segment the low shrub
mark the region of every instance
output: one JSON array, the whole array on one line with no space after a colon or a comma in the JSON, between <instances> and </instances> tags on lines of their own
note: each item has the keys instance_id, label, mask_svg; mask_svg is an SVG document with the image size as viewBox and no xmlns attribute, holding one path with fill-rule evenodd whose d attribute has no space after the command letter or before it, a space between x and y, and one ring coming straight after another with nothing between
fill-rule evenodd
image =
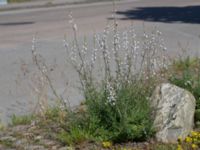
<instances>
[{"instance_id":1,"label":"low shrub","mask_svg":"<svg viewBox=\"0 0 200 150\"><path fill-rule=\"evenodd\" d=\"M169 71L171 75L170 74L169 81L172 83L189 91L193 94L196 100L196 106L195 119L196 125L198 125L200 121L200 99L200 59L198 58L190 58L188 55L188 57L183 59L183 58L178 60L173 63L170 70Z\"/></svg>"},{"instance_id":2,"label":"low shrub","mask_svg":"<svg viewBox=\"0 0 200 150\"><path fill-rule=\"evenodd\" d=\"M121 86L116 89L112 88L117 85L108 85L111 87L105 86L99 92L95 89L90 90L90 91L86 96L86 105L88 108L88 116L89 128L92 132L93 136L99 136L103 137L103 140L110 140L116 142L137 141L144 140L148 138L153 134L152 125L152 121L150 115L151 109L150 111L148 97L149 95L147 89L144 89L138 85L128 84L128 83ZM102 136L102 131L106 134Z\"/></svg>"}]
</instances>

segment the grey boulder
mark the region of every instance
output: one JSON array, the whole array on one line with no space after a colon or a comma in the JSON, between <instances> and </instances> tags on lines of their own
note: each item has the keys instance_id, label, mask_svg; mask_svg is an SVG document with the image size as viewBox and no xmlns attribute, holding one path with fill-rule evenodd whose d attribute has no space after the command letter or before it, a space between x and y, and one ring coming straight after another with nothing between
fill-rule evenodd
<instances>
[{"instance_id":1,"label":"grey boulder","mask_svg":"<svg viewBox=\"0 0 200 150\"><path fill-rule=\"evenodd\" d=\"M193 128L194 124L194 115L195 111L196 101L193 95L189 92L188 91L174 85L168 83L164 83L158 86L157 86L151 98L151 102L150 103L153 111L152 114L154 121L153 125L156 132L156 137L157 141L163 142L166 143L174 143L177 141L178 137L185 138L190 132Z\"/></svg>"}]
</instances>

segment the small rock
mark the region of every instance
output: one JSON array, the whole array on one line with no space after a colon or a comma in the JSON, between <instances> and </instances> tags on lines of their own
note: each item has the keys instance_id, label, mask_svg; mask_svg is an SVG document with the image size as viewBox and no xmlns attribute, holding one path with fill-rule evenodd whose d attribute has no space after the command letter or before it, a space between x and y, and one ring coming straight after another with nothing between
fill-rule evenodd
<instances>
[{"instance_id":1,"label":"small rock","mask_svg":"<svg viewBox=\"0 0 200 150\"><path fill-rule=\"evenodd\" d=\"M1 144L0 146L0 150L3 150L4 148Z\"/></svg>"},{"instance_id":2,"label":"small rock","mask_svg":"<svg viewBox=\"0 0 200 150\"><path fill-rule=\"evenodd\" d=\"M16 141L16 138L15 138L11 136L4 136L6 137L1 137L0 140L3 141L8 141L12 142Z\"/></svg>"},{"instance_id":3,"label":"small rock","mask_svg":"<svg viewBox=\"0 0 200 150\"><path fill-rule=\"evenodd\" d=\"M42 139L40 142L47 146L52 146L56 145L55 141L50 140L46 139Z\"/></svg>"},{"instance_id":4,"label":"small rock","mask_svg":"<svg viewBox=\"0 0 200 150\"><path fill-rule=\"evenodd\" d=\"M30 145L24 149L31 150L47 150L44 146L40 145Z\"/></svg>"},{"instance_id":5,"label":"small rock","mask_svg":"<svg viewBox=\"0 0 200 150\"><path fill-rule=\"evenodd\" d=\"M17 140L15 143L15 146L18 147L23 145L27 143L27 140L25 139L19 139L21 140Z\"/></svg>"},{"instance_id":6,"label":"small rock","mask_svg":"<svg viewBox=\"0 0 200 150\"><path fill-rule=\"evenodd\" d=\"M24 136L28 139L33 139L34 137L33 133L32 133L26 132L28 133L24 133Z\"/></svg>"},{"instance_id":7,"label":"small rock","mask_svg":"<svg viewBox=\"0 0 200 150\"><path fill-rule=\"evenodd\" d=\"M62 147L57 150L74 150L74 148L66 146L67 147Z\"/></svg>"},{"instance_id":8,"label":"small rock","mask_svg":"<svg viewBox=\"0 0 200 150\"><path fill-rule=\"evenodd\" d=\"M56 146L52 146L52 150L57 150L59 148Z\"/></svg>"},{"instance_id":9,"label":"small rock","mask_svg":"<svg viewBox=\"0 0 200 150\"><path fill-rule=\"evenodd\" d=\"M14 132L22 132L27 130L28 128L28 126L26 125L19 125L12 128L13 133Z\"/></svg>"},{"instance_id":10,"label":"small rock","mask_svg":"<svg viewBox=\"0 0 200 150\"><path fill-rule=\"evenodd\" d=\"M39 136L35 137L35 140L41 140L42 138L42 136Z\"/></svg>"}]
</instances>

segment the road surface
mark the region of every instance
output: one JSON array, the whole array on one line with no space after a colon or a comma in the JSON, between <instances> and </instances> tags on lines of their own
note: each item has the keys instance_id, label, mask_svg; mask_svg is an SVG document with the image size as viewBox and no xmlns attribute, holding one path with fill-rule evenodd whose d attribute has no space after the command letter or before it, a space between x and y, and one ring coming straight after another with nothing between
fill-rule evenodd
<instances>
[{"instance_id":1,"label":"road surface","mask_svg":"<svg viewBox=\"0 0 200 150\"><path fill-rule=\"evenodd\" d=\"M64 6L49 8L41 8L22 10L0 12L0 110L0 114L3 120L6 120L7 116L12 113L24 113L32 107L31 102L37 99L32 89L36 86L36 80L26 74L34 73L34 67L31 55L32 39L33 35L37 34L37 51L43 55L47 62L54 70L52 73L52 81L59 92L68 97L72 105L78 104L78 103L82 98L80 92L76 89L77 76L65 62L66 54L63 45L64 35L68 39L72 39L71 25L68 23L69 19L68 15L71 11L78 25L78 36L81 37L85 36L90 37L95 33L102 32L106 25L108 23L112 21L113 11L113 4L110 2L99 2L101 3ZM116 3L116 16L121 30L133 23L137 32L141 34L144 29L149 31L156 27L163 32L163 36L165 40L169 55L174 56L181 51L177 43L181 43L182 47L190 49L189 54L194 55L200 50L200 41L199 37L200 33L200 0L123 0ZM65 89L67 83L71 86Z\"/></svg>"}]
</instances>

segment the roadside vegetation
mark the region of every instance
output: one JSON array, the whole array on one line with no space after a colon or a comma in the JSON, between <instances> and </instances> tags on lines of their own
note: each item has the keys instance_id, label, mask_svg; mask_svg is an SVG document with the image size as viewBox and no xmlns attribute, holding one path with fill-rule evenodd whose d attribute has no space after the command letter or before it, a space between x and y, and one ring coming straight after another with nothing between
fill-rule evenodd
<instances>
[{"instance_id":1,"label":"roadside vegetation","mask_svg":"<svg viewBox=\"0 0 200 150\"><path fill-rule=\"evenodd\" d=\"M180 58L178 61L174 61L170 71L171 75L169 78L169 81L174 84L185 89L186 89L191 92L194 96L196 100L196 106L195 119L196 127L200 127L200 59L198 58L192 58L188 56L184 58Z\"/></svg>"},{"instance_id":2,"label":"roadside vegetation","mask_svg":"<svg viewBox=\"0 0 200 150\"><path fill-rule=\"evenodd\" d=\"M81 89L84 95L84 100L77 108L70 108L67 103L58 93L54 87L48 75L49 69L41 57L37 52L35 44L35 37L33 40L32 52L33 60L44 81L50 88L55 96L57 101L57 105L53 107L43 104L48 103L43 101L39 103L40 110L37 114L25 116L13 116L11 120L11 127L22 126L23 132L20 130L13 132L12 137L26 140L30 144L38 144L48 149L52 148L52 145L45 145L44 139L53 140L58 149L64 146L68 149L93 149L136 150L140 149L161 150L168 150L197 149L200 144L200 132L192 132L187 139L177 139L179 143L166 145L154 141L154 130L149 102L152 92L157 84L161 82L170 82L186 89L193 93L197 101L197 105L195 119L197 127L200 121L200 72L199 59L187 58L175 60L172 64L166 54L166 49L162 37L162 33L156 29L151 32L146 32L141 36L136 36L133 25L122 32L117 29L117 23L107 26L103 33L94 35L91 47L86 38L81 42L77 40L77 27L72 17L70 21L74 32L74 38L72 42L68 42L65 38L64 44L67 52L67 59L77 73L80 81ZM18 149L23 149L23 144L17 145L11 139L0 139L0 145ZM8 132L12 128L2 129L3 131ZM108 43L108 39L112 39L112 42ZM27 136L28 132L32 136Z\"/></svg>"},{"instance_id":3,"label":"roadside vegetation","mask_svg":"<svg viewBox=\"0 0 200 150\"><path fill-rule=\"evenodd\" d=\"M31 0L8 0L8 3L15 3L26 2L33 1Z\"/></svg>"}]
</instances>

